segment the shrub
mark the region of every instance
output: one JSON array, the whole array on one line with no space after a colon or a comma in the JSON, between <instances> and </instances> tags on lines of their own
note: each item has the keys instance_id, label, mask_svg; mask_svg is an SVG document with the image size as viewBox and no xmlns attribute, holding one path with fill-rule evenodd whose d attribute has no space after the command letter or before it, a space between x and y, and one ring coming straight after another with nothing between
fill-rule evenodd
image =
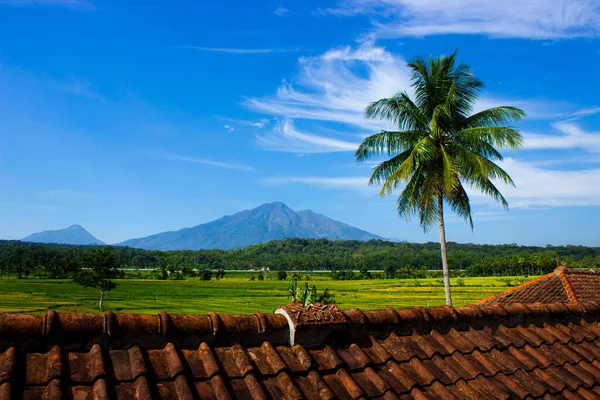
<instances>
[{"instance_id":1,"label":"shrub","mask_svg":"<svg viewBox=\"0 0 600 400\"><path fill-rule=\"evenodd\" d=\"M310 289L307 281L303 290L298 285L297 281L292 281L289 286L289 294L291 299L297 301L301 303L305 306L315 303L326 304L336 304L334 299L335 295L329 292L327 288L322 292L320 294L314 284Z\"/></svg>"},{"instance_id":2,"label":"shrub","mask_svg":"<svg viewBox=\"0 0 600 400\"><path fill-rule=\"evenodd\" d=\"M205 269L200 272L200 276L202 280L209 281L212 279L212 275L213 275L212 271Z\"/></svg>"}]
</instances>

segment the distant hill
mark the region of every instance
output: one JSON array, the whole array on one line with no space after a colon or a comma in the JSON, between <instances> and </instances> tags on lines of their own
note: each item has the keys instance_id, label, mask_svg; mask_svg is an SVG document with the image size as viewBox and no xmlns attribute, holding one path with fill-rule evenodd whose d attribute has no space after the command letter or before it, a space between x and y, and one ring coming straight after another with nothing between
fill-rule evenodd
<instances>
[{"instance_id":1,"label":"distant hill","mask_svg":"<svg viewBox=\"0 0 600 400\"><path fill-rule=\"evenodd\" d=\"M27 242L48 243L53 243L77 245L103 245L105 243L97 239L93 236L85 229L81 226L76 224L70 226L67 228L59 230L49 230L37 233L34 233L21 240Z\"/></svg>"},{"instance_id":2,"label":"distant hill","mask_svg":"<svg viewBox=\"0 0 600 400\"><path fill-rule=\"evenodd\" d=\"M190 228L160 233L146 237L127 240L117 245L152 250L188 250L211 249L232 249L244 247L249 245L287 238L323 238L331 240L357 240L384 239L384 238L313 212L309 210L297 212L288 207L282 201L262 205L251 210L247 210Z\"/></svg>"}]
</instances>

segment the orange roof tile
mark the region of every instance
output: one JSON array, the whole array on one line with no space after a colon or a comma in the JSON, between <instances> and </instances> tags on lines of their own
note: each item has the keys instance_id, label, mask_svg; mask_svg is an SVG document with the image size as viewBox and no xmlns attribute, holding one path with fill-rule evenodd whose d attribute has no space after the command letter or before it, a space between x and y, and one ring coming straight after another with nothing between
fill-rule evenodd
<instances>
[{"instance_id":1,"label":"orange roof tile","mask_svg":"<svg viewBox=\"0 0 600 400\"><path fill-rule=\"evenodd\" d=\"M600 301L600 273L592 270L582 269L575 269L563 267L559 267L553 272L542 276L476 302L475 304L497 304L526 303L540 302L547 303L564 303L582 301Z\"/></svg>"},{"instance_id":2,"label":"orange roof tile","mask_svg":"<svg viewBox=\"0 0 600 400\"><path fill-rule=\"evenodd\" d=\"M334 306L301 307L297 302L281 308L275 314L231 315L211 313L207 315L133 315L106 313L102 315L69 314L50 311L44 315L0 314L0 399L76 398L169 399L255 399L259 398L320 399L447 399L572 398L600 398L600 302L581 302L562 304L511 304L505 305L371 310L340 310Z\"/></svg>"}]
</instances>

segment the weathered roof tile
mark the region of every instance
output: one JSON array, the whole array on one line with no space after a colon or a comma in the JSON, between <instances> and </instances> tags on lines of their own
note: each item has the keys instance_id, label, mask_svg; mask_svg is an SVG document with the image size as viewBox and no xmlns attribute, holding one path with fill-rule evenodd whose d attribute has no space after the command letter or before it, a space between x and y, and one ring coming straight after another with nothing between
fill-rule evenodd
<instances>
[{"instance_id":1,"label":"weathered roof tile","mask_svg":"<svg viewBox=\"0 0 600 400\"><path fill-rule=\"evenodd\" d=\"M281 325L282 315L239 315L179 316L162 313L157 316L92 315L49 313L31 318L0 315L0 398L71 398L260 399L264 398L313 399L479 398L500 399L536 397L557 398L600 396L600 316L598 303L579 303L567 305L523 305L422 308L395 311L390 309L368 312L356 310L342 312L346 321L315 344L289 343L288 325ZM17 324L23 321L25 330L20 334ZM311 322L310 329L321 329L318 323Z\"/></svg>"},{"instance_id":2,"label":"weathered roof tile","mask_svg":"<svg viewBox=\"0 0 600 400\"><path fill-rule=\"evenodd\" d=\"M486 305L504 305L516 303L522 303L529 304L538 302L545 303L595 302L600 301L600 272L592 270L559 267L555 271L479 301L475 304Z\"/></svg>"}]
</instances>

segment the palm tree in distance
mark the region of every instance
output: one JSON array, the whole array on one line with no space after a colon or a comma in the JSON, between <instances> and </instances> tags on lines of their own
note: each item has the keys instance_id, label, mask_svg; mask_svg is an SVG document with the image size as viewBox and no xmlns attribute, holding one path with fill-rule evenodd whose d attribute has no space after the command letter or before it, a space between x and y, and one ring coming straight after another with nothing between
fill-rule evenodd
<instances>
[{"instance_id":1,"label":"palm tree in distance","mask_svg":"<svg viewBox=\"0 0 600 400\"><path fill-rule=\"evenodd\" d=\"M496 180L515 186L509 174L492 161L503 159L497 148L516 149L522 147L522 137L518 130L506 124L521 120L526 114L519 108L503 106L472 113L474 104L484 83L474 76L469 66L463 63L455 65L456 51L450 55L427 59L417 58L408 65L412 71L412 87L414 91L414 100L405 92L401 92L390 98L384 98L370 104L365 111L365 118L386 120L398 127L398 131L385 131L366 137L355 153L356 161L362 162L372 157L386 156L387 160L379 163L373 170L368 184L382 184L380 195L390 194L401 185L405 185L397 200L397 212L407 220L414 215L418 215L420 224L426 232L437 220L439 229L446 303L452 306L444 222L444 204L448 205L455 213L466 220L473 229L470 201L464 186L474 188L498 201L508 210L508 203L492 181Z\"/></svg>"}]
</instances>

